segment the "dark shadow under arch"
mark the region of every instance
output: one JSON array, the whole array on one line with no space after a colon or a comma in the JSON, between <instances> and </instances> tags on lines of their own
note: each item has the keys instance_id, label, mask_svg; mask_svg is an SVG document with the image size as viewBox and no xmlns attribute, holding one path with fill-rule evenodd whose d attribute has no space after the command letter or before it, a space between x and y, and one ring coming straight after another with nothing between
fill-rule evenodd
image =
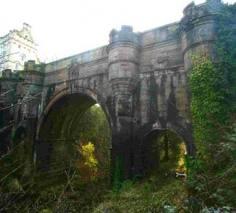
<instances>
[{"instance_id":1,"label":"dark shadow under arch","mask_svg":"<svg viewBox=\"0 0 236 213\"><path fill-rule=\"evenodd\" d=\"M184 170L184 166L180 164L180 158L184 158L187 153L186 148L186 144L181 136L177 134L173 131L168 129L154 129L144 135L143 139L142 148L142 157L144 176L147 176L152 174L163 173L167 173L171 172L174 173L174 170Z\"/></svg>"},{"instance_id":2,"label":"dark shadow under arch","mask_svg":"<svg viewBox=\"0 0 236 213\"><path fill-rule=\"evenodd\" d=\"M55 106L55 104L66 97L74 95L77 96L82 96L87 97L89 101L94 103L90 105L92 105L95 103L99 104L104 112L106 116L111 129L112 131L113 127L113 121L109 111L105 100L102 95L88 88L80 87L78 87L76 91L72 91L67 87L55 93L50 97L47 98L46 106L44 106L44 108L39 117L39 118L36 131L36 139L39 139L39 135L41 127L47 117L49 112L50 112L51 108Z\"/></svg>"},{"instance_id":3,"label":"dark shadow under arch","mask_svg":"<svg viewBox=\"0 0 236 213\"><path fill-rule=\"evenodd\" d=\"M145 159L149 152L144 149L148 149L148 140L150 144L149 138L155 137L159 137L159 136L162 132L169 131L176 135L177 137L181 139L182 143L185 148L186 152L186 155L190 156L194 156L195 154L195 148L193 138L191 133L192 133L189 129L181 126L182 127L177 128L175 124L169 125L171 124L165 125L158 125L155 123L147 123L140 128L136 130L134 141L135 141L133 149L134 153L134 164L135 162L134 171L134 176L141 176L142 177L146 175L148 170L147 165L150 165L150 162L149 162ZM177 131L180 130L182 131Z\"/></svg>"},{"instance_id":4,"label":"dark shadow under arch","mask_svg":"<svg viewBox=\"0 0 236 213\"><path fill-rule=\"evenodd\" d=\"M81 117L90 107L98 103L98 101L86 94L80 93L74 93L72 94L65 94L56 99L50 106L43 115L41 119L40 125L38 126L37 139L35 145L36 166L39 170L44 171L48 171L54 166L53 163L57 161L61 163L61 167L66 166L70 159L76 155L73 151L72 143L74 143L80 139L75 134L76 126ZM111 127L110 120L102 105L101 107L106 117L110 127ZM57 152L58 156L52 155ZM65 146L64 140L68 144Z\"/></svg>"}]
</instances>

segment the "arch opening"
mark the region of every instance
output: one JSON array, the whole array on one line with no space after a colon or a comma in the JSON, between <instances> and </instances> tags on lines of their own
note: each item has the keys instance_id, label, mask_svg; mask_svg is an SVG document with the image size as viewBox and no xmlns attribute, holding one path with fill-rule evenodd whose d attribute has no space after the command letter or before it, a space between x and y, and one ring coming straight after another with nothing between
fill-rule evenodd
<instances>
[{"instance_id":1,"label":"arch opening","mask_svg":"<svg viewBox=\"0 0 236 213\"><path fill-rule=\"evenodd\" d=\"M185 158L187 154L187 151L185 141L175 132L171 130L167 129L168 130L155 130L150 132L144 137L143 152L143 158L144 172L145 176L153 176L151 175L160 176L168 176L166 175L176 176L177 174L185 176L186 172Z\"/></svg>"},{"instance_id":2,"label":"arch opening","mask_svg":"<svg viewBox=\"0 0 236 213\"><path fill-rule=\"evenodd\" d=\"M78 93L64 96L54 103L43 120L40 127L35 146L35 155L34 157L39 173L50 177L50 183L46 183L49 185L53 181L56 185L68 179L68 175L73 176L73 179L85 183L93 181L102 180L109 181L111 137L111 133L109 121L106 114L101 106L92 98L87 95Z\"/></svg>"}]
</instances>

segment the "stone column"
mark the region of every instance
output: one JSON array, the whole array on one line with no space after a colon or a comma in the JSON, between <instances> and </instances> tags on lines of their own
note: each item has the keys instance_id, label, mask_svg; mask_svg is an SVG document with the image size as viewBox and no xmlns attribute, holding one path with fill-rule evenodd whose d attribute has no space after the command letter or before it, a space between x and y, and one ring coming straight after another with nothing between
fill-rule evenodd
<instances>
[{"instance_id":1,"label":"stone column","mask_svg":"<svg viewBox=\"0 0 236 213\"><path fill-rule=\"evenodd\" d=\"M20 114L21 112L20 118L17 124L16 128L24 127L26 134L24 140L24 154L25 152L24 160L25 158L24 176L27 177L31 176L34 165L33 166L34 160L34 155L35 139L38 119L39 113L39 107L41 100L41 96L43 85L43 73L39 69L41 65L36 65L34 61L30 61L25 64L25 69L22 73L21 93L22 97L20 101Z\"/></svg>"},{"instance_id":2,"label":"stone column","mask_svg":"<svg viewBox=\"0 0 236 213\"><path fill-rule=\"evenodd\" d=\"M113 151L112 155L113 161L117 166L117 161L119 161L124 178L128 178L131 173L133 165L132 163L133 159L132 149L133 129L133 97L137 82L139 67L139 38L137 34L133 32L132 27L128 26L122 26L121 31L112 30L110 34L110 43L108 48L109 62L109 82L111 86L112 90L112 99L113 101L112 110L114 114L113 118L114 122L112 149Z\"/></svg>"},{"instance_id":3,"label":"stone column","mask_svg":"<svg viewBox=\"0 0 236 213\"><path fill-rule=\"evenodd\" d=\"M222 6L221 0L207 0L205 4L196 5L193 3L189 4L184 10L184 16L181 21L181 35L182 49L184 57L184 66L186 71L191 70L192 62L192 57L195 55L206 55L214 59L215 54L214 53L214 43L216 34L216 17L220 10Z\"/></svg>"},{"instance_id":4,"label":"stone column","mask_svg":"<svg viewBox=\"0 0 236 213\"><path fill-rule=\"evenodd\" d=\"M181 26L181 38L182 50L184 58L184 68L186 72L192 71L191 70L194 56L205 56L209 57L213 60L215 60L214 42L216 38L216 24L217 26L216 18L222 6L221 0L207 0L205 4L196 5L193 3L189 4L184 10L184 16L180 22ZM179 130L185 138L187 144L187 148L188 154L193 155L195 154L195 147L193 141L192 127L191 123L186 123L186 120L183 128ZM189 96L187 100L190 100Z\"/></svg>"}]
</instances>

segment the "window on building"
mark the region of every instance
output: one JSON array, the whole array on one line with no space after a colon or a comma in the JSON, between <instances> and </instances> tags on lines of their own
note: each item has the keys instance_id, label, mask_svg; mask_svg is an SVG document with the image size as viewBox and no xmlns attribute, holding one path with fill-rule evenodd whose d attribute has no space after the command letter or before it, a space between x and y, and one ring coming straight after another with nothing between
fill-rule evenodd
<instances>
[{"instance_id":1,"label":"window on building","mask_svg":"<svg viewBox=\"0 0 236 213\"><path fill-rule=\"evenodd\" d=\"M21 55L21 59L23 62L26 58L26 55L24 54Z\"/></svg>"}]
</instances>

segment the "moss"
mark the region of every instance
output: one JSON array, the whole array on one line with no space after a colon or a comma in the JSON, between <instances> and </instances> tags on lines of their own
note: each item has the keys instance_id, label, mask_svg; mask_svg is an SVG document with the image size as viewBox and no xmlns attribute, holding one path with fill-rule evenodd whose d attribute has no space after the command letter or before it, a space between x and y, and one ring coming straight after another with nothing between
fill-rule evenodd
<instances>
[{"instance_id":1,"label":"moss","mask_svg":"<svg viewBox=\"0 0 236 213\"><path fill-rule=\"evenodd\" d=\"M112 212L131 212L129 213L138 212L163 212L165 205L174 206L177 210L176 212L183 210L183 202L187 197L187 193L184 182L173 178L167 179L153 177L141 183L135 183L132 185L124 183L122 189L118 194L110 193L104 201L96 208L95 207L94 213L105 212L107 211Z\"/></svg>"}]
</instances>

